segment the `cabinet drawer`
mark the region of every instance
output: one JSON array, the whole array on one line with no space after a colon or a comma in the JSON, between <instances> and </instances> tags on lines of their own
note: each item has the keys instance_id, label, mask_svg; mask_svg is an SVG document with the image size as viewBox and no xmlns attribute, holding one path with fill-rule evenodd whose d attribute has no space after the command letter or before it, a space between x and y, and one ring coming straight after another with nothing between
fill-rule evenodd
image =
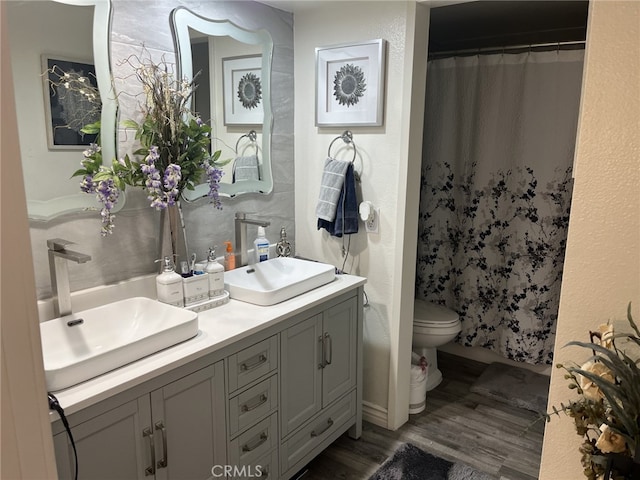
<instances>
[{"instance_id":1,"label":"cabinet drawer","mask_svg":"<svg viewBox=\"0 0 640 480\"><path fill-rule=\"evenodd\" d=\"M352 417L356 415L356 393L355 391L345 397L323 411L315 418L305 426L295 433L282 445L281 452L281 471L285 472L292 467L326 439L339 429Z\"/></svg>"},{"instance_id":2,"label":"cabinet drawer","mask_svg":"<svg viewBox=\"0 0 640 480\"><path fill-rule=\"evenodd\" d=\"M249 347L239 352L228 357L228 365L229 391L232 392L256 380L277 368L277 335Z\"/></svg>"},{"instance_id":3,"label":"cabinet drawer","mask_svg":"<svg viewBox=\"0 0 640 480\"><path fill-rule=\"evenodd\" d=\"M242 392L229 400L229 436L232 437L276 409L278 404L277 391L278 386L277 375L273 375L268 379Z\"/></svg>"},{"instance_id":4,"label":"cabinet drawer","mask_svg":"<svg viewBox=\"0 0 640 480\"><path fill-rule=\"evenodd\" d=\"M277 419L276 413L265 419L241 434L235 439L230 442L229 449L229 463L232 465L255 465L257 460L265 455L278 444Z\"/></svg>"},{"instance_id":5,"label":"cabinet drawer","mask_svg":"<svg viewBox=\"0 0 640 480\"><path fill-rule=\"evenodd\" d=\"M278 453L277 449L273 449L272 451L255 462L250 465L242 465L237 467L237 474L230 477L236 480L253 480L257 479L264 480L279 480L278 459Z\"/></svg>"}]
</instances>

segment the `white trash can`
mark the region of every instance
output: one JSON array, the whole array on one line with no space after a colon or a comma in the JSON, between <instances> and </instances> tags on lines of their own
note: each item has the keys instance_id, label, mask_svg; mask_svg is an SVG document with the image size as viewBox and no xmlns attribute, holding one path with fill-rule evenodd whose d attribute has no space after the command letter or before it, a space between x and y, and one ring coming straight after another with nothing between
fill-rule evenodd
<instances>
[{"instance_id":1,"label":"white trash can","mask_svg":"<svg viewBox=\"0 0 640 480\"><path fill-rule=\"evenodd\" d=\"M412 353L412 359L410 383L409 414L416 414L422 412L426 407L427 376L428 374L428 365L425 358L420 356L413 352Z\"/></svg>"}]
</instances>

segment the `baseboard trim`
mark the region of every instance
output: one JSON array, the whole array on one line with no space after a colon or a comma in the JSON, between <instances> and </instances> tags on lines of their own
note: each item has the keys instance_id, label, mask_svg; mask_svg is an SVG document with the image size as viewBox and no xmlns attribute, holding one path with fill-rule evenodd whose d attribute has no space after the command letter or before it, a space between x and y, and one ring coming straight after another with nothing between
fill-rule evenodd
<instances>
[{"instance_id":1,"label":"baseboard trim","mask_svg":"<svg viewBox=\"0 0 640 480\"><path fill-rule=\"evenodd\" d=\"M384 428L388 428L388 410L380 406L364 401L362 402L363 420L381 427Z\"/></svg>"}]
</instances>

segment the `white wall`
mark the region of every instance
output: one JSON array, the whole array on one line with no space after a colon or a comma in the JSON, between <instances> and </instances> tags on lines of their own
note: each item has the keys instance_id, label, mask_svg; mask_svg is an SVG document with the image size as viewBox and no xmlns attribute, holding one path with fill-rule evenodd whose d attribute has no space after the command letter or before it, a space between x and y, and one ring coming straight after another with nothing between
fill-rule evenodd
<instances>
[{"instance_id":1,"label":"white wall","mask_svg":"<svg viewBox=\"0 0 640 480\"><path fill-rule=\"evenodd\" d=\"M295 71L295 121L296 253L343 267L344 258L340 255L344 240L331 237L323 230L318 231L315 210L323 167L329 145L346 127L315 127L315 48L382 38L388 40L387 53L384 125L380 127L348 127L353 133L358 153L356 169L361 175L359 199L371 201L380 211L380 234L366 234L362 223L358 234L352 236L345 271L369 278L365 288L369 305L365 309L364 334L364 389L365 415L367 419L397 429L408 417L409 359L413 310L416 232L424 101L424 73L426 66L426 28L415 32L416 15L421 17L421 25L428 25L428 9L413 2L322 2L322 6L310 7L296 11L294 18ZM421 78L412 90L414 54L422 61ZM353 158L350 149L335 155L343 159ZM336 152L338 144L334 144L332 153Z\"/></svg>"},{"instance_id":2,"label":"white wall","mask_svg":"<svg viewBox=\"0 0 640 480\"><path fill-rule=\"evenodd\" d=\"M2 268L0 284L1 351L1 391L0 395L1 415L1 437L0 441L2 456L0 470L0 477L4 479L33 478L56 478L56 473L45 385L38 319L35 300L35 283L32 269L24 268L32 262L30 246L25 193L22 178L14 93L7 28L6 5L2 2L0 9L1 56L3 60L0 82L2 113L1 119L0 182L0 255L2 259Z\"/></svg>"},{"instance_id":3,"label":"white wall","mask_svg":"<svg viewBox=\"0 0 640 480\"><path fill-rule=\"evenodd\" d=\"M609 320L615 320L614 325L619 331L629 331L625 320L628 301L632 301L634 319L640 318L640 19L640 3L596 0L590 6L583 87L576 156L575 179L559 312L554 363L583 362L590 352L574 347L562 348L571 340L588 341L588 331ZM568 417L554 417L545 432L540 480L583 480L578 447L583 441L575 432L575 426ZM548 405L558 405L572 397L562 370L553 368Z\"/></svg>"}]
</instances>

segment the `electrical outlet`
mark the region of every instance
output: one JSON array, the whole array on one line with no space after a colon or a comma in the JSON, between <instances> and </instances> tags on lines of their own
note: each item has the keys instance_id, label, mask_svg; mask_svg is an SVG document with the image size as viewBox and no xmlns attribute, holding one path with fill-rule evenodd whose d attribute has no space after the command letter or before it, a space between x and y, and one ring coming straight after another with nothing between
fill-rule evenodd
<instances>
[{"instance_id":1,"label":"electrical outlet","mask_svg":"<svg viewBox=\"0 0 640 480\"><path fill-rule=\"evenodd\" d=\"M365 228L366 232L371 233L379 233L379 226L380 208L373 208L373 214L368 221L365 222Z\"/></svg>"}]
</instances>

